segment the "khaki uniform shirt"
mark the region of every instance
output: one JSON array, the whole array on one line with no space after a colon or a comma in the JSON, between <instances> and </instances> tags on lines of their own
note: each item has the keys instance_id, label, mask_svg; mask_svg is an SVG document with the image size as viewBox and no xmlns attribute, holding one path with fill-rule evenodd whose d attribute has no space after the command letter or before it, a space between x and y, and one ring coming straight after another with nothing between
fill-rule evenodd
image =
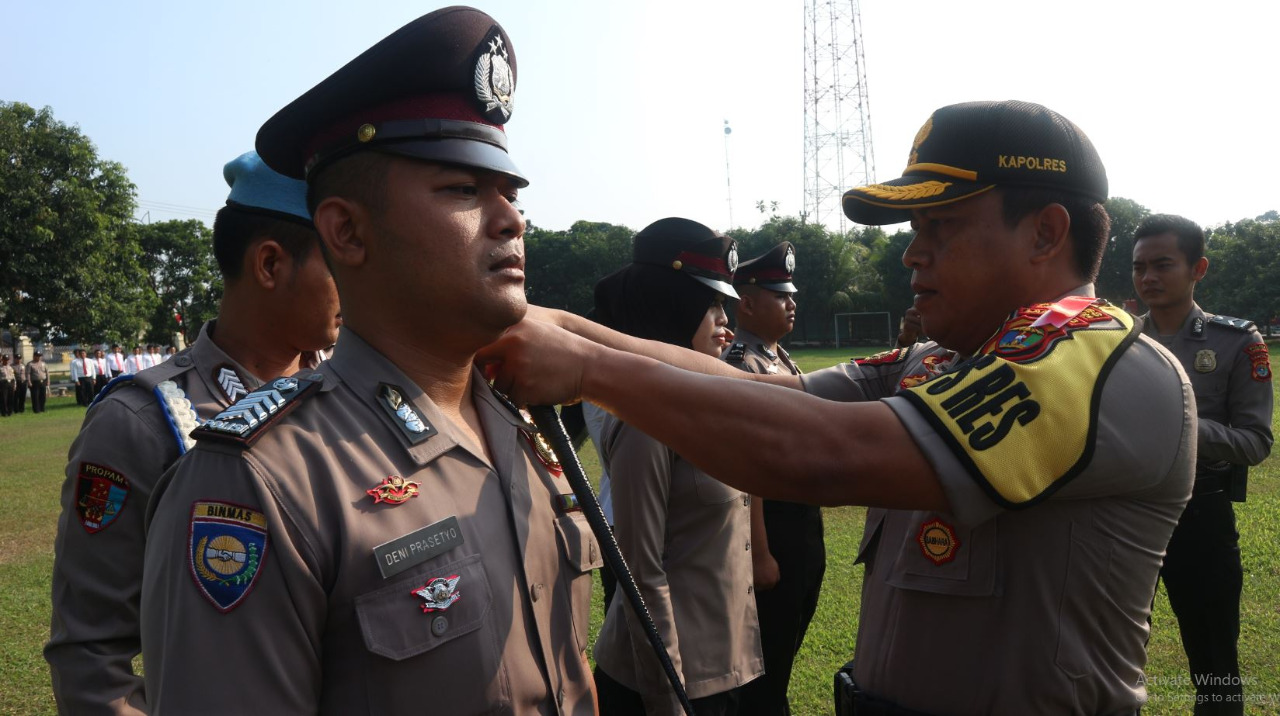
<instances>
[{"instance_id":1,"label":"khaki uniform shirt","mask_svg":"<svg viewBox=\"0 0 1280 716\"><path fill-rule=\"evenodd\" d=\"M1093 321L1054 338L1016 329L1032 321L1012 320L993 337L1002 350L1044 352L1020 363L989 361L988 348L968 361L928 342L804 376L806 391L835 400L885 400L932 464L949 501L951 513L869 509L858 560L866 564L854 677L864 691L907 708L948 715L1132 713L1146 699L1144 675L1149 612L1165 547L1191 491L1197 427L1188 379L1172 356L1155 342L1123 327L1123 319L1090 311ZM1079 446L1079 458L1064 472L1042 470L1061 461L1068 444ZM1130 336L1113 351L1093 352L1091 334L1103 342ZM921 409L921 396L939 398L950 413ZM967 440L955 440L954 425L969 425ZM1007 451L1000 440L1013 440L1017 450ZM973 375L985 375L957 392ZM1091 285L1072 293L1092 295Z\"/></svg>"},{"instance_id":2,"label":"khaki uniform shirt","mask_svg":"<svg viewBox=\"0 0 1280 716\"><path fill-rule=\"evenodd\" d=\"M754 594L751 556L749 495L710 477L649 436L609 415L602 429L602 451L612 482L614 533L689 697L695 699L734 689L764 673ZM615 595L595 647L596 663L613 679L642 695L648 713L665 716L683 713L640 624L623 595Z\"/></svg>"},{"instance_id":3,"label":"khaki uniform shirt","mask_svg":"<svg viewBox=\"0 0 1280 716\"><path fill-rule=\"evenodd\" d=\"M143 588L143 645L148 699L157 715L241 712L344 714L592 714L594 705L586 659L592 569L600 565L600 552L563 476L553 475L536 456L519 417L500 402L476 371L472 393L493 463L464 439L425 394L394 365L346 328L330 361L298 377L318 381L319 387L266 429L251 448L206 438L166 476L152 506ZM382 398L391 389L402 398L398 411Z\"/></svg>"},{"instance_id":4,"label":"khaki uniform shirt","mask_svg":"<svg viewBox=\"0 0 1280 716\"><path fill-rule=\"evenodd\" d=\"M800 370L782 347L778 346L776 352L769 349L765 341L743 329L738 329L735 334L735 341L721 354L723 360L747 372L766 374L786 374L801 375Z\"/></svg>"},{"instance_id":5,"label":"khaki uniform shirt","mask_svg":"<svg viewBox=\"0 0 1280 716\"><path fill-rule=\"evenodd\" d=\"M1272 427L1273 387L1266 345L1253 324L1236 319L1216 318L1193 303L1192 311L1176 334L1168 337L1159 337L1154 321L1143 315L1143 332L1169 349L1182 365L1194 389L1198 419L1198 468L1211 468L1218 464L1256 465L1268 457L1273 441Z\"/></svg>"},{"instance_id":6,"label":"khaki uniform shirt","mask_svg":"<svg viewBox=\"0 0 1280 716\"><path fill-rule=\"evenodd\" d=\"M34 385L41 383L47 384L48 380L48 366L42 359L41 361L32 361L26 364L26 373L29 384Z\"/></svg>"},{"instance_id":7,"label":"khaki uniform shirt","mask_svg":"<svg viewBox=\"0 0 1280 716\"><path fill-rule=\"evenodd\" d=\"M16 385L16 375L12 366L8 364L0 366L0 381L7 383L12 387Z\"/></svg>"},{"instance_id":8,"label":"khaki uniform shirt","mask_svg":"<svg viewBox=\"0 0 1280 716\"><path fill-rule=\"evenodd\" d=\"M198 339L168 364L119 381L92 406L70 451L61 496L62 509L55 542L51 635L44 652L51 669L55 697L63 713L137 714L146 712L142 677L133 673L131 661L140 651L139 612L144 546L143 520L149 499L160 476L187 450L178 430L182 412L193 411L205 420L232 403L219 381L220 371L231 370L242 389L234 391L237 397L259 385L259 381L221 351L210 338L213 322L204 326ZM155 388L168 380L181 390L190 407L162 400ZM231 380L224 372L223 384Z\"/></svg>"}]
</instances>

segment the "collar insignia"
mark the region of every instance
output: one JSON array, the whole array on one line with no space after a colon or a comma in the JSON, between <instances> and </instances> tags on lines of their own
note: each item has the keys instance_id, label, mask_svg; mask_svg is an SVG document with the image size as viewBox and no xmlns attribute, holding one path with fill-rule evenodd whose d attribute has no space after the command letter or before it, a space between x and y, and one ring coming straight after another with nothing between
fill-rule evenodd
<instances>
[{"instance_id":1,"label":"collar insignia","mask_svg":"<svg viewBox=\"0 0 1280 716\"><path fill-rule=\"evenodd\" d=\"M411 405L403 396L402 389L388 384L380 384L378 391L378 402L412 444L418 444L433 436L437 431L428 421L418 415Z\"/></svg>"},{"instance_id":2,"label":"collar insignia","mask_svg":"<svg viewBox=\"0 0 1280 716\"><path fill-rule=\"evenodd\" d=\"M460 598L460 593L456 590L460 578L459 574L446 577L432 579L411 593L424 599L425 603L420 605L424 613L428 613L447 609Z\"/></svg>"},{"instance_id":3,"label":"collar insignia","mask_svg":"<svg viewBox=\"0 0 1280 716\"><path fill-rule=\"evenodd\" d=\"M386 478L376 486L366 491L367 494L374 498L374 504L385 502L395 505L401 504L419 495L420 483L394 475Z\"/></svg>"}]
</instances>

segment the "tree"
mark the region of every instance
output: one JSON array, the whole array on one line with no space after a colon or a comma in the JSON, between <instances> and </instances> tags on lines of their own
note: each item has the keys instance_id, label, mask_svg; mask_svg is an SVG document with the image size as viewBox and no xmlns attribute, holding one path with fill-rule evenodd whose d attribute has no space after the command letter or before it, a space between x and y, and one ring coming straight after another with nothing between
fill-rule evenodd
<instances>
[{"instance_id":1,"label":"tree","mask_svg":"<svg viewBox=\"0 0 1280 716\"><path fill-rule=\"evenodd\" d=\"M1126 299L1134 296L1132 269L1133 235L1138 226L1150 213L1148 209L1134 201L1123 197L1113 197L1104 204L1111 219L1110 237L1104 252L1103 259L1098 278L1095 282L1095 294L1119 305Z\"/></svg>"},{"instance_id":2,"label":"tree","mask_svg":"<svg viewBox=\"0 0 1280 716\"><path fill-rule=\"evenodd\" d=\"M119 340L142 330L152 299L144 289L145 278L138 265L140 250L130 230L135 188L119 163L99 159L94 146L77 128L55 120L49 107L37 111L25 104L0 102L0 193L4 203L0 215L0 322L24 329L33 327L47 336L60 333L79 341Z\"/></svg>"},{"instance_id":3,"label":"tree","mask_svg":"<svg viewBox=\"0 0 1280 716\"><path fill-rule=\"evenodd\" d=\"M635 232L627 227L600 222L577 221L566 231L553 231L530 226L525 235L526 254L527 294L530 301L538 305L562 309L583 315L594 307L594 286L597 280L631 262L632 240Z\"/></svg>"},{"instance_id":4,"label":"tree","mask_svg":"<svg viewBox=\"0 0 1280 716\"><path fill-rule=\"evenodd\" d=\"M1264 333L1272 318L1280 315L1280 239L1280 220L1256 220L1246 219L1234 224L1230 223L1210 231L1206 243L1206 253L1209 259L1209 271L1196 290L1196 301L1209 311L1254 320Z\"/></svg>"},{"instance_id":5,"label":"tree","mask_svg":"<svg viewBox=\"0 0 1280 716\"><path fill-rule=\"evenodd\" d=\"M147 275L147 285L155 299L147 330L147 341L167 345L176 332L181 332L188 343L194 341L203 323L216 315L222 290L221 277L213 254L211 230L198 220L174 220L136 226L135 230L142 253L141 265Z\"/></svg>"}]
</instances>

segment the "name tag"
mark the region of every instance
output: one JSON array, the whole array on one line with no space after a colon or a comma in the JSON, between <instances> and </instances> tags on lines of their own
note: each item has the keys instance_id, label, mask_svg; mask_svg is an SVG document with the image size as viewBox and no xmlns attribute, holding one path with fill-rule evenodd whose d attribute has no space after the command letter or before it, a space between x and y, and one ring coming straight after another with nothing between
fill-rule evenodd
<instances>
[{"instance_id":1,"label":"name tag","mask_svg":"<svg viewBox=\"0 0 1280 716\"><path fill-rule=\"evenodd\" d=\"M373 551L380 571L384 579L389 578L463 544L464 540L455 515L412 532L377 546Z\"/></svg>"}]
</instances>

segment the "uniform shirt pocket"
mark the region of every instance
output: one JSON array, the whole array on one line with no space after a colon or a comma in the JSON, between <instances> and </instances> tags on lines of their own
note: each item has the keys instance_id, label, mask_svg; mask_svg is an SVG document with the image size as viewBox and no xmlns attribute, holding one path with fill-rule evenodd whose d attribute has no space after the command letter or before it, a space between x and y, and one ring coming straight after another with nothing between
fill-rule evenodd
<instances>
[{"instance_id":1,"label":"uniform shirt pocket","mask_svg":"<svg viewBox=\"0 0 1280 716\"><path fill-rule=\"evenodd\" d=\"M897 588L957 596L991 596L999 593L998 520L993 519L973 528L965 526L943 514L926 512L890 512L885 521L885 533L881 538L891 535L902 535L893 566L886 578L887 583Z\"/></svg>"},{"instance_id":2,"label":"uniform shirt pocket","mask_svg":"<svg viewBox=\"0 0 1280 716\"><path fill-rule=\"evenodd\" d=\"M696 493L700 502L707 505L714 505L721 504L738 499L743 495L742 491L725 484L715 479L695 468L693 478Z\"/></svg>"},{"instance_id":3,"label":"uniform shirt pocket","mask_svg":"<svg viewBox=\"0 0 1280 716\"><path fill-rule=\"evenodd\" d=\"M565 577L569 582L575 635L579 649L584 650L590 647L589 635L592 583L589 573L603 566L602 552L584 514L580 512L571 512L554 519L564 557L572 569L565 572Z\"/></svg>"},{"instance_id":4,"label":"uniform shirt pocket","mask_svg":"<svg viewBox=\"0 0 1280 716\"><path fill-rule=\"evenodd\" d=\"M389 586L355 597L355 608L365 644L369 651L380 656L399 661L422 654L480 629L489 613L492 600L488 579L479 554L448 564L426 564L397 579ZM452 580L457 579L448 596L437 596L436 605L451 601L445 608L434 608L428 612L428 599L415 593L437 579ZM480 651L485 651L490 640L485 639Z\"/></svg>"}]
</instances>

